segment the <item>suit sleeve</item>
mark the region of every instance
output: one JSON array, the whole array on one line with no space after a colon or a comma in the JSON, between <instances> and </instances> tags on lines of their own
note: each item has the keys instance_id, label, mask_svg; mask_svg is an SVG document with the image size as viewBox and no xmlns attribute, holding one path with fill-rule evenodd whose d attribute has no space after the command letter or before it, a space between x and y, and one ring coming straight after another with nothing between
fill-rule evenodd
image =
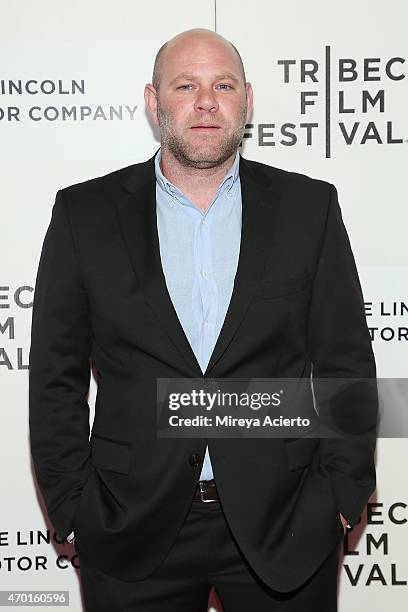
<instances>
[{"instance_id":1,"label":"suit sleeve","mask_svg":"<svg viewBox=\"0 0 408 612\"><path fill-rule=\"evenodd\" d=\"M82 488L91 470L89 436L89 406L87 401L90 379L91 334L87 296L82 282L78 257L63 194L59 190L53 207L51 220L44 239L38 269L34 295L29 362L29 418L31 453L39 487L43 495L48 514L60 539L65 538L73 528L72 521Z\"/></svg>"},{"instance_id":2,"label":"suit sleeve","mask_svg":"<svg viewBox=\"0 0 408 612\"><path fill-rule=\"evenodd\" d=\"M321 437L320 442L320 468L329 477L337 507L351 525L355 525L376 485L374 456L376 441L376 427L378 408L375 361L365 315L363 297L356 267L346 230L343 223L335 186L330 185L330 195L324 232L318 264L316 270L310 307L308 344L313 367L314 392L321 415L328 418L331 424L339 425L335 430L342 432L340 437ZM332 385L331 401L327 402L327 384ZM324 378L330 378L333 382L325 384Z\"/></svg>"}]
</instances>

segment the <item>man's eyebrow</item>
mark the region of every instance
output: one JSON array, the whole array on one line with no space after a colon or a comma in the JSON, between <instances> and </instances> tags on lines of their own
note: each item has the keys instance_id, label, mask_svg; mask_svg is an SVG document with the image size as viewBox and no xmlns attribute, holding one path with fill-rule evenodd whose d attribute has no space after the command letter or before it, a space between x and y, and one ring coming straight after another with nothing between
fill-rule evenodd
<instances>
[{"instance_id":1,"label":"man's eyebrow","mask_svg":"<svg viewBox=\"0 0 408 612\"><path fill-rule=\"evenodd\" d=\"M174 84L176 81L181 80L193 81L197 79L197 76L191 73L183 72L178 75L170 82L170 86ZM226 72L216 76L214 80L218 80L227 79L232 80L238 83L239 79L232 73Z\"/></svg>"},{"instance_id":2,"label":"man's eyebrow","mask_svg":"<svg viewBox=\"0 0 408 612\"><path fill-rule=\"evenodd\" d=\"M217 76L216 79L217 80L227 79L232 80L236 82L239 82L239 78L232 73L227 72Z\"/></svg>"}]
</instances>

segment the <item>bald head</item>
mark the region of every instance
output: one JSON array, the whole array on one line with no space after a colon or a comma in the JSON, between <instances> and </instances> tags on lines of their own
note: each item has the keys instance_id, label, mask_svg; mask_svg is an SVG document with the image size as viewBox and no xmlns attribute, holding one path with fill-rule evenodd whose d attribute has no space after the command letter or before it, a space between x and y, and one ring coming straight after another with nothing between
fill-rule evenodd
<instances>
[{"instance_id":1,"label":"bald head","mask_svg":"<svg viewBox=\"0 0 408 612\"><path fill-rule=\"evenodd\" d=\"M166 58L179 52L186 51L194 52L194 48L204 45L219 47L223 47L229 51L237 63L239 71L245 85L246 79L245 72L241 56L236 47L229 41L220 35L210 30L202 28L195 28L183 32L177 35L162 45L156 56L153 70L152 83L157 92L159 90L166 62Z\"/></svg>"},{"instance_id":2,"label":"bald head","mask_svg":"<svg viewBox=\"0 0 408 612\"><path fill-rule=\"evenodd\" d=\"M241 58L235 47L221 36L209 30L195 29L180 33L163 45L156 58L152 84L146 84L144 95L153 123L159 127L163 162L168 170L170 164L184 172L187 167L205 171L231 165L243 137L246 122L252 111L253 95L251 84L246 82Z\"/></svg>"}]
</instances>

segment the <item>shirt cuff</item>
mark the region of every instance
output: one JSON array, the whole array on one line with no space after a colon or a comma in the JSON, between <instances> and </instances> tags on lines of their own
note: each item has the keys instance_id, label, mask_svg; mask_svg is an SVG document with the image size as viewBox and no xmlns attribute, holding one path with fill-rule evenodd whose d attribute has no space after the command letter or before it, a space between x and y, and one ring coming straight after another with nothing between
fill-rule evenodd
<instances>
[{"instance_id":1,"label":"shirt cuff","mask_svg":"<svg viewBox=\"0 0 408 612\"><path fill-rule=\"evenodd\" d=\"M66 538L66 539L68 543L72 543L73 542L75 538L74 535L74 531L72 531Z\"/></svg>"}]
</instances>

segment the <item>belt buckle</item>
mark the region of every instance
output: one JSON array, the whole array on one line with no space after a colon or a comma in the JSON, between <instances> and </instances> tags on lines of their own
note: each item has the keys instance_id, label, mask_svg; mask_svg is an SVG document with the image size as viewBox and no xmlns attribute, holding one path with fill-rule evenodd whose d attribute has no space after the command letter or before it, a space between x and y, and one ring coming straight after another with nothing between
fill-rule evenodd
<instances>
[{"instance_id":1,"label":"belt buckle","mask_svg":"<svg viewBox=\"0 0 408 612\"><path fill-rule=\"evenodd\" d=\"M206 503L213 502L217 501L217 499L205 499L203 498L203 494L205 493L203 481L199 481L200 497L202 502Z\"/></svg>"}]
</instances>

